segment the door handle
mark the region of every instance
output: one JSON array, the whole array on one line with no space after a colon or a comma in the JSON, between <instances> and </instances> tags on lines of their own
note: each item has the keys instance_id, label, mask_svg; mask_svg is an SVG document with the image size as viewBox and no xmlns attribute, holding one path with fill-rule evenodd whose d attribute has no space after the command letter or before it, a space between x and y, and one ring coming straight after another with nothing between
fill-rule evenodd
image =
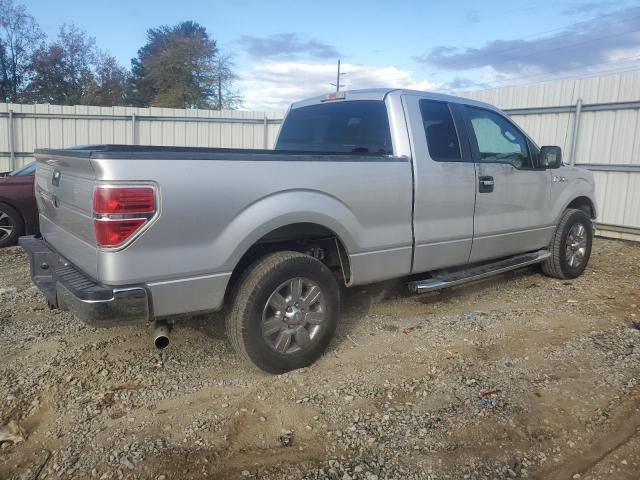
<instances>
[{"instance_id":1,"label":"door handle","mask_svg":"<svg viewBox=\"0 0 640 480\"><path fill-rule=\"evenodd\" d=\"M479 192L482 193L486 193L493 192L494 190L494 178L491 176L480 176L479 179Z\"/></svg>"}]
</instances>

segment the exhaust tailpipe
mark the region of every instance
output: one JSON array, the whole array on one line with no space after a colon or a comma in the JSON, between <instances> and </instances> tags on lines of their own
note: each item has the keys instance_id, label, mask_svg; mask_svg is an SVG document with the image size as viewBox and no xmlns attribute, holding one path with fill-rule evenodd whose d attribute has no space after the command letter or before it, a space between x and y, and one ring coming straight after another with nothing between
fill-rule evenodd
<instances>
[{"instance_id":1,"label":"exhaust tailpipe","mask_svg":"<svg viewBox=\"0 0 640 480\"><path fill-rule=\"evenodd\" d=\"M171 325L166 321L162 320L155 322L154 341L154 345L159 349L164 349L169 345L170 341L169 337L171 330Z\"/></svg>"}]
</instances>

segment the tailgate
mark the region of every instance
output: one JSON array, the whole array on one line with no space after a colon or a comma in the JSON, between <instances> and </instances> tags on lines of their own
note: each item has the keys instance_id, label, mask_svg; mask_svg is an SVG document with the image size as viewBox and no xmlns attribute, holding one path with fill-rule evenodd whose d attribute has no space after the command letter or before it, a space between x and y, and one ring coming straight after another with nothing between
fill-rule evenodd
<instances>
[{"instance_id":1,"label":"tailgate","mask_svg":"<svg viewBox=\"0 0 640 480\"><path fill-rule=\"evenodd\" d=\"M97 278L97 250L93 225L92 208L95 177L89 156L83 152L71 152L63 155L45 150L39 150L36 155L37 163L35 185L35 191L39 212L40 230L46 242L73 264L93 278Z\"/></svg>"}]
</instances>

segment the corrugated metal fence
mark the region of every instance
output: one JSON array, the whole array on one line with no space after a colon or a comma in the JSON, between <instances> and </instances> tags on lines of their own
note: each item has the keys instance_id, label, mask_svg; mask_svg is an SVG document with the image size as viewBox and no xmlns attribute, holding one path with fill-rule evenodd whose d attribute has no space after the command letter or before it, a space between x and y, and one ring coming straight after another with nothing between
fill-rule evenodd
<instances>
[{"instance_id":1,"label":"corrugated metal fence","mask_svg":"<svg viewBox=\"0 0 640 480\"><path fill-rule=\"evenodd\" d=\"M640 71L614 75L469 92L462 95L494 104L508 112L540 145L559 145L563 149L565 161L594 171L597 183L598 219L600 233L610 236L640 240ZM189 110L161 108L147 108L0 104L0 171L10 170L31 160L35 148L56 148L87 144L113 143L216 147L272 148L284 112Z\"/></svg>"},{"instance_id":2,"label":"corrugated metal fence","mask_svg":"<svg viewBox=\"0 0 640 480\"><path fill-rule=\"evenodd\" d=\"M600 234L613 237L640 240L640 72L629 72L614 75L559 81L470 92L461 95L493 104L504 110L535 139L539 145L557 145L562 146L564 161L593 171L596 179L597 201L599 205L598 230Z\"/></svg>"},{"instance_id":3,"label":"corrugated metal fence","mask_svg":"<svg viewBox=\"0 0 640 480\"><path fill-rule=\"evenodd\" d=\"M267 112L222 110L187 110L164 108L101 107L85 106L29 105L0 103L0 172L14 169L32 160L34 150L38 148L60 148L90 144L127 144L245 148L272 148L284 112Z\"/></svg>"}]
</instances>

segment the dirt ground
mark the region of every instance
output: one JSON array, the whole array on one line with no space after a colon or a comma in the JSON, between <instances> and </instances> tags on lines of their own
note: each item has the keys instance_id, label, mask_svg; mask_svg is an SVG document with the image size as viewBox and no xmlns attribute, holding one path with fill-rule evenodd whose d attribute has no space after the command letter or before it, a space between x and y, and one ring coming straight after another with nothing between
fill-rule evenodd
<instances>
[{"instance_id":1,"label":"dirt ground","mask_svg":"<svg viewBox=\"0 0 640 480\"><path fill-rule=\"evenodd\" d=\"M546 278L534 267L468 286L422 296L409 296L399 284L385 284L344 292L343 321L329 351L312 367L280 376L267 375L241 362L227 343L220 315L186 320L173 331L171 347L161 352L153 348L150 329L128 327L100 330L88 328L68 314L51 310L29 281L25 256L19 248L0 250L0 425L20 426L27 440L0 444L0 479L111 478L189 479L193 478L330 479L500 479L504 478L567 479L640 479L640 244L597 239L589 268L581 278L568 282ZM279 437L286 432L293 439L287 447Z\"/></svg>"}]
</instances>

